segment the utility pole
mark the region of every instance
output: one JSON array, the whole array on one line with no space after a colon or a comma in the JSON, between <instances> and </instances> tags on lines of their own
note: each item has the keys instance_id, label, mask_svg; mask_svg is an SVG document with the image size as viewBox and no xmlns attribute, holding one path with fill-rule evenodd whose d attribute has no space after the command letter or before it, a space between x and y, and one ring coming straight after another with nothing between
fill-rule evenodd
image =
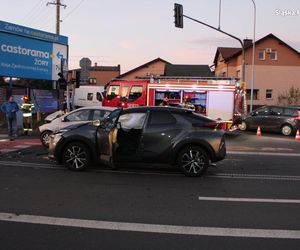
<instances>
[{"instance_id":1,"label":"utility pole","mask_svg":"<svg viewBox=\"0 0 300 250\"><path fill-rule=\"evenodd\" d=\"M64 3L63 5L60 0L56 0L56 2L48 2L47 5L48 7L49 4L54 5L56 5L56 34L58 34L59 36L60 32L60 21L61 23L60 16L60 8L62 7L66 8L67 7Z\"/></svg>"},{"instance_id":2,"label":"utility pole","mask_svg":"<svg viewBox=\"0 0 300 250\"><path fill-rule=\"evenodd\" d=\"M50 3L52 5L56 5L56 34L59 35L60 33L60 21L61 23L60 16L60 8L62 7L66 8L66 5L61 3L61 0L55 0L57 1L49 2L47 3L47 7ZM63 110L64 108L64 90L60 89L60 83L58 87L58 92L59 106L60 110ZM63 62L61 58L61 63L60 65L61 69L60 73L63 74ZM69 92L68 87L68 83L67 85L67 102L68 100ZM56 80L54 84L57 86L57 83Z\"/></svg>"}]
</instances>

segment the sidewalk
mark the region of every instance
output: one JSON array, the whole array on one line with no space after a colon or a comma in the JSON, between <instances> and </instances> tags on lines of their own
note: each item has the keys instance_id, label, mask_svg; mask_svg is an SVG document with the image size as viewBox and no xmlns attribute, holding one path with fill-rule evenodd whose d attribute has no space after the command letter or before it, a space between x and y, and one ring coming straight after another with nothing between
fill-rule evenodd
<instances>
[{"instance_id":1,"label":"sidewalk","mask_svg":"<svg viewBox=\"0 0 300 250\"><path fill-rule=\"evenodd\" d=\"M32 146L42 146L41 142L39 138L39 133L37 129L34 129L32 135L20 135L12 140L11 139L8 135L7 132L7 125L6 123L2 123L0 127L0 156L2 156L6 154L11 152L18 151L29 148Z\"/></svg>"}]
</instances>

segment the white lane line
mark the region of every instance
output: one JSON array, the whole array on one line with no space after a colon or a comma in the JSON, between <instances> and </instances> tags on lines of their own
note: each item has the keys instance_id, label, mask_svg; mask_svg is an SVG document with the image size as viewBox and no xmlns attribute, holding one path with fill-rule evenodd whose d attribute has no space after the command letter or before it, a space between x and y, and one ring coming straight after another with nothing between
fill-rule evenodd
<instances>
[{"instance_id":1,"label":"white lane line","mask_svg":"<svg viewBox=\"0 0 300 250\"><path fill-rule=\"evenodd\" d=\"M0 213L0 221L16 222L23 223L40 224L45 225L64 226L82 228L105 230L126 231L135 232L154 233L171 234L190 235L236 237L246 237L265 238L300 239L300 230L289 230L267 229L255 229L233 228L209 227L181 226L154 224L132 223L101 221L93 220L75 219L56 217L29 215L18 215L10 213Z\"/></svg>"},{"instance_id":2,"label":"white lane line","mask_svg":"<svg viewBox=\"0 0 300 250\"><path fill-rule=\"evenodd\" d=\"M249 174L219 173L221 174L215 173L217 174L206 175L202 177L210 178L233 179L242 179L265 180L271 180L292 181L300 181L300 176L277 175L259 175ZM63 165L53 164L44 164L20 162L4 161L0 161L0 166L12 166L16 167L35 168L43 169L62 170L67 170ZM171 173L150 172L136 171L119 170L101 169L90 168L91 171L95 171L97 173L106 173L127 174L148 175L171 176L182 176L182 174L177 172Z\"/></svg>"},{"instance_id":3,"label":"white lane line","mask_svg":"<svg viewBox=\"0 0 300 250\"><path fill-rule=\"evenodd\" d=\"M266 152L255 152L247 151L249 152L241 151L227 151L227 154L230 155L251 155L268 156L278 156L295 157L300 157L300 154L298 153L282 153L276 152L278 153Z\"/></svg>"},{"instance_id":4,"label":"white lane line","mask_svg":"<svg viewBox=\"0 0 300 250\"><path fill-rule=\"evenodd\" d=\"M198 199L200 201L216 201L235 202L246 202L265 203L285 203L296 204L300 204L300 200L294 199L269 199L251 198L241 198L223 197L211 197L199 196Z\"/></svg>"},{"instance_id":5,"label":"white lane line","mask_svg":"<svg viewBox=\"0 0 300 250\"><path fill-rule=\"evenodd\" d=\"M211 178L236 179L244 179L263 180L277 180L296 181L300 181L300 176L296 176L280 175L260 175L250 174L246 174L222 173L217 173L215 174L207 175L207 177Z\"/></svg>"}]
</instances>

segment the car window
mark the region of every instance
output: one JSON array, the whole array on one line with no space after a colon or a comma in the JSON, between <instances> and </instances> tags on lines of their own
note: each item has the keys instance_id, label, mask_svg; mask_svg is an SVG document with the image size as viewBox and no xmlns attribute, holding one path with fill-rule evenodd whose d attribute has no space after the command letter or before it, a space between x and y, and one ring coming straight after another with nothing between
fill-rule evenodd
<instances>
[{"instance_id":1,"label":"car window","mask_svg":"<svg viewBox=\"0 0 300 250\"><path fill-rule=\"evenodd\" d=\"M258 115L265 115L269 114L269 108L267 107L262 107L264 108L257 109L255 113Z\"/></svg>"},{"instance_id":2,"label":"car window","mask_svg":"<svg viewBox=\"0 0 300 250\"><path fill-rule=\"evenodd\" d=\"M120 116L118 121L121 123L121 127L125 129L141 129L143 128L146 117L146 113L127 113L129 114L124 114Z\"/></svg>"},{"instance_id":3,"label":"car window","mask_svg":"<svg viewBox=\"0 0 300 250\"><path fill-rule=\"evenodd\" d=\"M158 125L175 124L176 122L176 120L170 112L166 111L162 111L152 110L151 113L148 125Z\"/></svg>"},{"instance_id":4,"label":"car window","mask_svg":"<svg viewBox=\"0 0 300 250\"><path fill-rule=\"evenodd\" d=\"M143 87L141 86L132 86L131 91L130 89L129 97L128 97L130 101L133 101L137 99L142 96L142 91Z\"/></svg>"},{"instance_id":5,"label":"car window","mask_svg":"<svg viewBox=\"0 0 300 250\"><path fill-rule=\"evenodd\" d=\"M283 113L283 108L279 107L271 107L270 110L270 114L273 115L282 115Z\"/></svg>"},{"instance_id":6,"label":"car window","mask_svg":"<svg viewBox=\"0 0 300 250\"><path fill-rule=\"evenodd\" d=\"M119 85L111 85L108 90L107 95L107 99L110 100L114 98L119 95L120 87Z\"/></svg>"},{"instance_id":7,"label":"car window","mask_svg":"<svg viewBox=\"0 0 300 250\"><path fill-rule=\"evenodd\" d=\"M96 98L98 101L102 101L102 97L100 92L97 92L96 94Z\"/></svg>"},{"instance_id":8,"label":"car window","mask_svg":"<svg viewBox=\"0 0 300 250\"><path fill-rule=\"evenodd\" d=\"M111 111L103 110L94 110L93 119L94 120L102 120L106 117L111 113Z\"/></svg>"},{"instance_id":9,"label":"car window","mask_svg":"<svg viewBox=\"0 0 300 250\"><path fill-rule=\"evenodd\" d=\"M87 100L92 101L93 99L93 93L87 93Z\"/></svg>"},{"instance_id":10,"label":"car window","mask_svg":"<svg viewBox=\"0 0 300 250\"><path fill-rule=\"evenodd\" d=\"M80 110L78 111L77 111L68 115L65 117L65 121L71 122L72 121L85 121L89 120L90 112L90 110Z\"/></svg>"},{"instance_id":11,"label":"car window","mask_svg":"<svg viewBox=\"0 0 300 250\"><path fill-rule=\"evenodd\" d=\"M296 109L293 109L287 108L285 109L284 110L284 115L289 116L297 117L298 115L298 113Z\"/></svg>"}]
</instances>

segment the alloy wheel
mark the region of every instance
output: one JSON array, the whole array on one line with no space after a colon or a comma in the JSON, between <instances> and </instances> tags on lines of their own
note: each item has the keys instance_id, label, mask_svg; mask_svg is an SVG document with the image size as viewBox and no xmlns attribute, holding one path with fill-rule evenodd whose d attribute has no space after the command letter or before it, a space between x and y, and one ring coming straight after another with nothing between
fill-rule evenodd
<instances>
[{"instance_id":1,"label":"alloy wheel","mask_svg":"<svg viewBox=\"0 0 300 250\"><path fill-rule=\"evenodd\" d=\"M182 152L179 157L179 165L184 174L190 176L198 176L204 173L207 168L209 160L208 159L207 155L201 148L195 147L191 147L182 151Z\"/></svg>"},{"instance_id":2,"label":"alloy wheel","mask_svg":"<svg viewBox=\"0 0 300 250\"><path fill-rule=\"evenodd\" d=\"M63 160L64 164L70 169L72 170L79 171L84 169L88 166L89 160L89 154L87 149L83 144L79 143L73 143L69 145L68 145L64 151Z\"/></svg>"}]
</instances>

